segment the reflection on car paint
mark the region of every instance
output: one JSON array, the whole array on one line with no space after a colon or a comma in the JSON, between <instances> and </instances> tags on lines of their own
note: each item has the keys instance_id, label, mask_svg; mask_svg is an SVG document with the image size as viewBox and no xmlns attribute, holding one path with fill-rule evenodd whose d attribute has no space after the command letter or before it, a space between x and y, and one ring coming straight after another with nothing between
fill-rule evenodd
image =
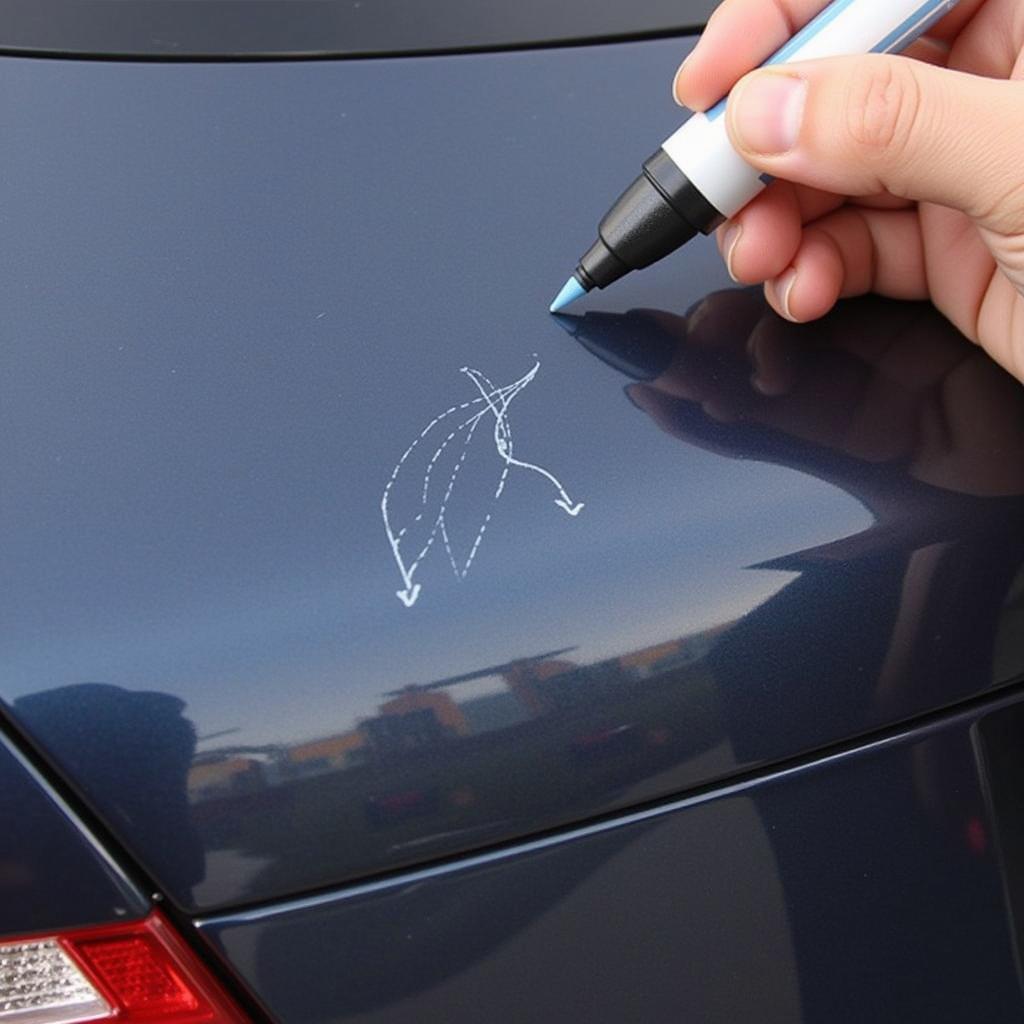
<instances>
[{"instance_id":1,"label":"reflection on car paint","mask_svg":"<svg viewBox=\"0 0 1024 1024\"><path fill-rule=\"evenodd\" d=\"M440 536L448 561L456 579L464 579L473 564L493 514L493 506L501 497L513 467L536 473L548 480L559 494L554 503L572 517L576 517L585 504L571 498L558 478L544 467L513 457L512 430L507 410L512 400L536 377L541 364L538 359L527 373L509 385L497 387L479 370L466 366L460 369L472 382L479 393L478 397L450 407L432 419L407 448L392 471L381 498L381 512L390 547L404 584L395 594L406 607L412 607L420 594L421 584L413 582L413 576ZM446 517L458 477L478 428L489 412L494 418L492 437L496 451L503 464L489 508L465 552L456 555ZM412 477L420 500L411 499L415 511L402 527L396 529L392 522L393 491L405 471L404 476ZM470 409L473 413L449 431L427 460L425 468L413 457L415 452L422 458L449 426L446 420ZM455 460L445 474L438 469L440 461L459 434L463 440L449 456ZM419 548L416 556L406 556L402 541L414 551ZM446 482L436 483L437 476L446 477ZM426 513L436 506L436 512Z\"/></svg>"},{"instance_id":2,"label":"reflection on car paint","mask_svg":"<svg viewBox=\"0 0 1024 1024\"><path fill-rule=\"evenodd\" d=\"M629 386L630 398L669 435L733 458L760 457L823 474L855 494L873 514L867 531L777 560L794 577L778 596L745 617L597 661L579 663L570 646L384 693L377 711L346 731L281 749L279 769L264 785L290 791L289 813L304 817L303 807L347 805L346 853L369 864L375 833L391 836L390 854L430 845L423 836L452 835L481 844L512 829L527 806L534 820L543 819L542 807L584 806L592 793L646 796L641 781L685 762L714 764L723 739L742 763L769 758L778 738L764 724L794 698L813 710L825 684L840 716L849 705L842 679L866 676L874 682L867 698L883 718L904 701L908 689L936 679L936 633L952 634L945 618L956 615L963 586L994 608L1007 599L1022 553L1015 543L1024 473L1008 450L1024 451L1024 429L1010 429L1021 408L1011 381L926 308L869 300L847 304L821 324L806 328L782 322L752 292L732 291L710 296L685 318L654 310L609 317L587 313L576 332L587 349L645 384ZM964 672L983 666L994 639L983 630L999 619L983 617L973 641L963 622L956 640ZM921 344L932 347L927 382L892 378L884 363ZM957 415L958 403L983 401L1004 428L997 457L985 422ZM921 607L910 598L937 573L957 576L959 585ZM938 447L927 425L938 418L955 425ZM228 783L205 794L214 804L234 798ZM1008 538L989 565L993 530ZM765 373L776 393L768 396L752 382ZM213 749L202 756L208 773L219 762ZM196 815L210 821L208 813L193 793ZM754 667L761 666L758 687L747 685ZM853 422L866 423L867 436L850 431ZM249 820L234 810L221 822Z\"/></svg>"},{"instance_id":3,"label":"reflection on car paint","mask_svg":"<svg viewBox=\"0 0 1024 1024\"><path fill-rule=\"evenodd\" d=\"M201 925L282 1020L304 1021L326 1006L317 1019L328 1022L376 1020L405 1024L423 1021L559 1020L789 1024L862 1024L867 1021L1019 1021L1024 877L1024 825L1020 797L1024 703L1017 692L940 718L918 729L724 787L569 830L277 905L207 920Z\"/></svg>"},{"instance_id":4,"label":"reflection on car paint","mask_svg":"<svg viewBox=\"0 0 1024 1024\"><path fill-rule=\"evenodd\" d=\"M372 708L266 742L249 743L229 731L202 737L181 786L189 807L190 829L147 829L146 865L181 903L214 907L232 899L331 884L649 802L878 726L1020 677L1024 669L1021 511L1024 486L1024 423L1019 387L929 308L870 300L846 303L818 325L786 324L749 291L711 295L684 318L656 310L624 315L599 341L589 336L589 352L612 351L623 338L631 347L628 393L638 410L619 409L677 444L680 456L699 448L723 460L759 460L823 479L856 498L871 515L866 528L750 565L750 573L775 572L784 582L755 608L699 628L651 629L647 640L593 658L562 628L566 642L461 672L378 688ZM134 806L135 761L149 756L137 745L121 749L118 772L69 722L54 723L41 693L13 705L26 724L113 819ZM182 864L196 850L191 835L206 854L206 879L183 875ZM240 857L253 871L242 883L229 869ZM646 337L660 348L656 359L637 350ZM53 702L74 717L74 693ZM102 692L86 688L79 697L94 702ZM604 380L616 394L622 377Z\"/></svg>"}]
</instances>

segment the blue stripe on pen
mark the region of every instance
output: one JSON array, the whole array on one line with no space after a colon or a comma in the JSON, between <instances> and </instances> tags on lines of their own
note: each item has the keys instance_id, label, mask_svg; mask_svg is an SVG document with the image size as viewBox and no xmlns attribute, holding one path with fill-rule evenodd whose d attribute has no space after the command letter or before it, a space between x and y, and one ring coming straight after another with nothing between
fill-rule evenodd
<instances>
[{"instance_id":1,"label":"blue stripe on pen","mask_svg":"<svg viewBox=\"0 0 1024 1024\"><path fill-rule=\"evenodd\" d=\"M868 52L880 53L897 51L908 45L930 27L955 5L956 0L928 0ZM767 65L779 64L785 61L826 25L832 21L856 0L836 0L763 63ZM708 120L715 120L723 114L726 108L727 96L706 111Z\"/></svg>"},{"instance_id":2,"label":"blue stripe on pen","mask_svg":"<svg viewBox=\"0 0 1024 1024\"><path fill-rule=\"evenodd\" d=\"M830 5L792 37L778 50L764 62L764 65L778 64L786 60L824 27L830 23L856 0L835 0ZM725 112L727 97L725 97L707 111L706 115L709 120L715 120Z\"/></svg>"},{"instance_id":3,"label":"blue stripe on pen","mask_svg":"<svg viewBox=\"0 0 1024 1024\"><path fill-rule=\"evenodd\" d=\"M847 8L853 4L856 0L836 0L831 4L764 62L765 66L785 62L796 51Z\"/></svg>"},{"instance_id":4,"label":"blue stripe on pen","mask_svg":"<svg viewBox=\"0 0 1024 1024\"><path fill-rule=\"evenodd\" d=\"M706 117L711 121L715 120L723 114L726 108L727 100L727 96L717 103L706 112Z\"/></svg>"},{"instance_id":5,"label":"blue stripe on pen","mask_svg":"<svg viewBox=\"0 0 1024 1024\"><path fill-rule=\"evenodd\" d=\"M725 97L708 110L706 113L707 118L711 121L715 120L723 114L726 108L727 101L727 97Z\"/></svg>"},{"instance_id":6,"label":"blue stripe on pen","mask_svg":"<svg viewBox=\"0 0 1024 1024\"><path fill-rule=\"evenodd\" d=\"M927 30L955 5L955 0L928 0L875 46L869 51L875 53L886 53L902 50Z\"/></svg>"}]
</instances>

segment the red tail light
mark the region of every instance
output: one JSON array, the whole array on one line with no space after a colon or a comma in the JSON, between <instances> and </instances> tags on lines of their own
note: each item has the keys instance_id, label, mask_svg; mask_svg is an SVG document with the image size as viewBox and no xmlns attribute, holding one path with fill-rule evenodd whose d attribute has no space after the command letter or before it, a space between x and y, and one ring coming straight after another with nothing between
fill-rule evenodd
<instances>
[{"instance_id":1,"label":"red tail light","mask_svg":"<svg viewBox=\"0 0 1024 1024\"><path fill-rule=\"evenodd\" d=\"M0 941L0 1024L75 1024L87 1021L117 1020L121 1024L240 1024L246 1020L197 957L162 917L155 913L142 921L69 931L46 936Z\"/></svg>"}]
</instances>

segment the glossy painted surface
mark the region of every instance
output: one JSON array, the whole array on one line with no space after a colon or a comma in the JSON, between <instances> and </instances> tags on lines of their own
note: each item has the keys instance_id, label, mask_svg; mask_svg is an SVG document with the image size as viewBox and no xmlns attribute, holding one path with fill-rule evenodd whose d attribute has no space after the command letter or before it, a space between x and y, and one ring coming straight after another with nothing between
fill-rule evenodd
<instances>
[{"instance_id":1,"label":"glossy painted surface","mask_svg":"<svg viewBox=\"0 0 1024 1024\"><path fill-rule=\"evenodd\" d=\"M0 355L0 696L179 905L208 909L291 894L514 838L682 792L972 696L1022 677L1024 395L932 313L921 308L861 302L805 330L780 324L748 292L720 292L681 319L648 314L601 341L653 366L643 387L569 336L545 310L605 205L679 119L666 88L683 46L665 42L562 51L379 62L183 66L0 60L0 177L3 181ZM699 240L675 257L580 304L581 310L651 307L680 314L728 281L711 243Z\"/></svg>"},{"instance_id":2,"label":"glossy painted surface","mask_svg":"<svg viewBox=\"0 0 1024 1024\"><path fill-rule=\"evenodd\" d=\"M105 923L144 914L149 905L46 783L26 764L0 733L0 871L0 936L25 935L54 929Z\"/></svg>"},{"instance_id":3,"label":"glossy painted surface","mask_svg":"<svg viewBox=\"0 0 1024 1024\"><path fill-rule=\"evenodd\" d=\"M0 50L38 54L143 56L166 60L231 56L360 55L534 45L585 39L595 40L692 30L703 24L714 5L710 0L635 0L627 5L610 0L520 0L512 5L480 0L237 0L201 0L184 4L177 0L4 0L0 17Z\"/></svg>"},{"instance_id":4,"label":"glossy painted surface","mask_svg":"<svg viewBox=\"0 0 1024 1024\"><path fill-rule=\"evenodd\" d=\"M978 1021L1007 1024L1022 1017L1020 925L1024 812L1020 803L1024 706L1019 694L1010 706L955 717L927 730L625 822L431 871L263 911L210 921L202 930L226 953L283 1024L515 1021L671 1022L691 1020L716 1024L862 1024L866 1021Z\"/></svg>"}]
</instances>

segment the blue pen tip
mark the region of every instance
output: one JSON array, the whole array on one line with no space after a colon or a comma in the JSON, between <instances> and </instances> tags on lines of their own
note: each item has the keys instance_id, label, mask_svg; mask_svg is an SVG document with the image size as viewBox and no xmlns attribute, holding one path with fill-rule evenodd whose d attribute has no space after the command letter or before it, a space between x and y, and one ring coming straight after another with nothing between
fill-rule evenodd
<instances>
[{"instance_id":1,"label":"blue pen tip","mask_svg":"<svg viewBox=\"0 0 1024 1024\"><path fill-rule=\"evenodd\" d=\"M586 293L586 290L578 281L575 276L571 276L568 280L549 307L549 312L556 313Z\"/></svg>"}]
</instances>

